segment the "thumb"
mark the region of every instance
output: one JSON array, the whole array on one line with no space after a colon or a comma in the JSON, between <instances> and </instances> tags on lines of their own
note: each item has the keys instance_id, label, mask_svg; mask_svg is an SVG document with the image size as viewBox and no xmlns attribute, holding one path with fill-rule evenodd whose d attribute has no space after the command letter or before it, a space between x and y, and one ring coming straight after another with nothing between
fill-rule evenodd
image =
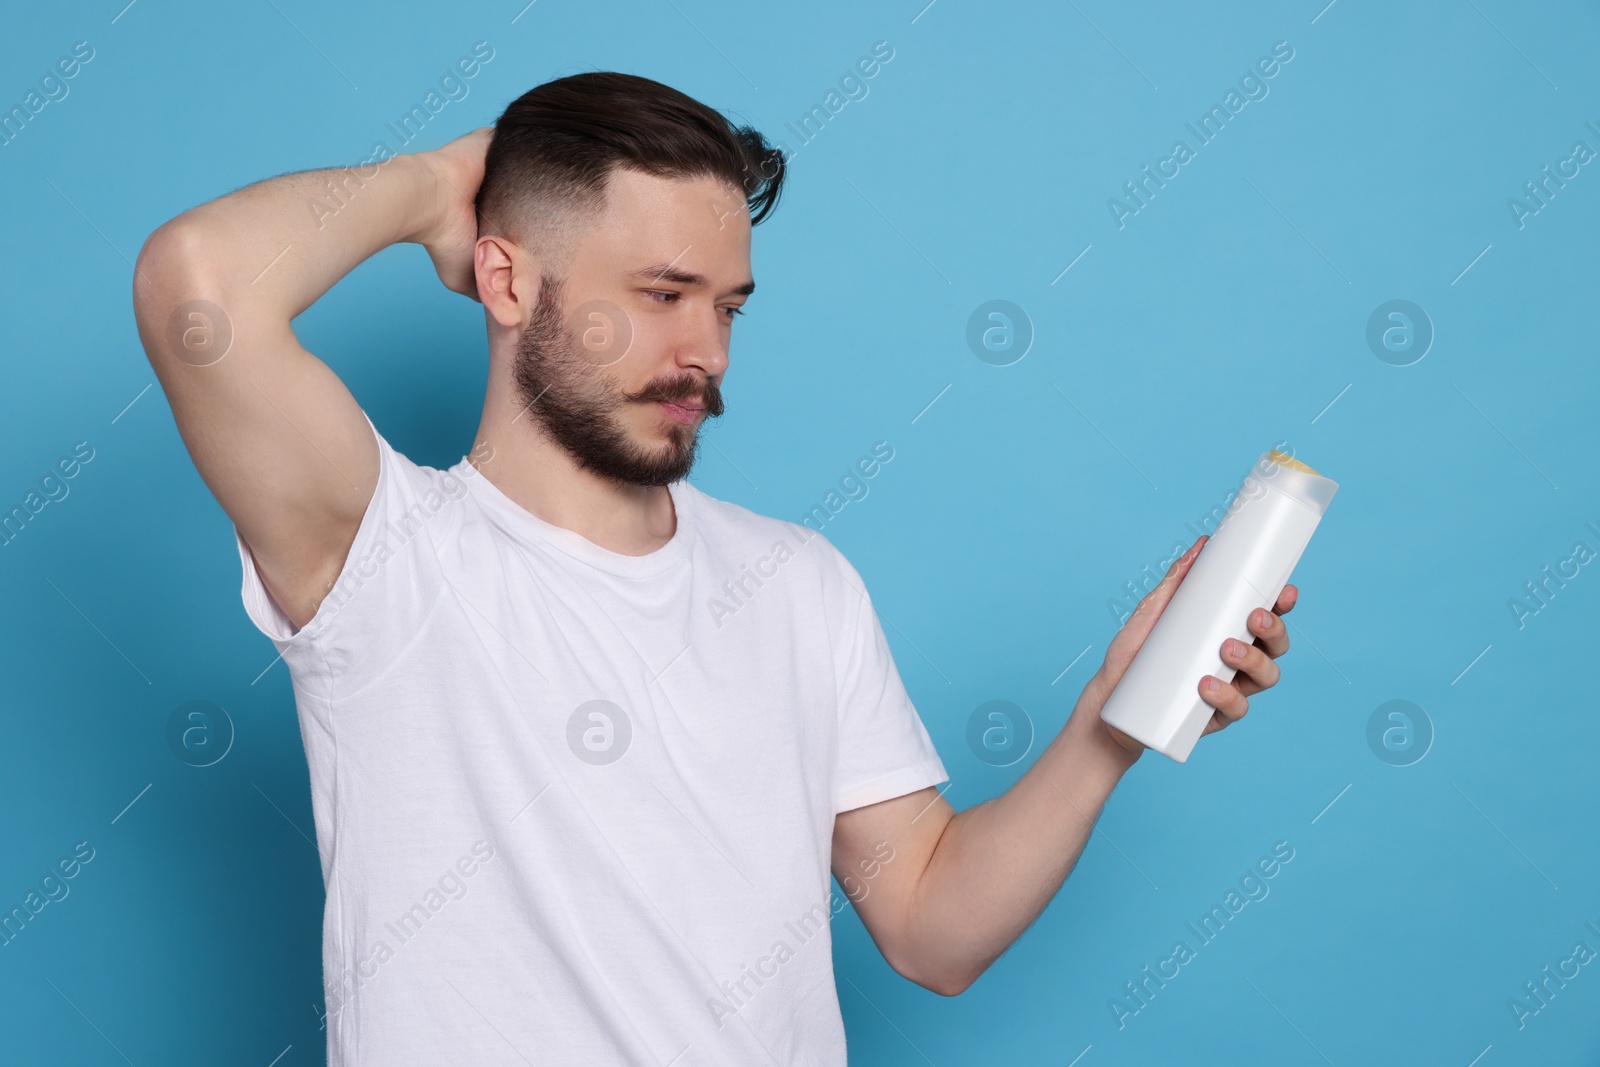
<instances>
[{"instance_id":1,"label":"thumb","mask_svg":"<svg viewBox=\"0 0 1600 1067\"><path fill-rule=\"evenodd\" d=\"M1121 679L1184 578L1191 569L1209 535L1203 535L1171 566L1159 584L1140 600L1134 611L1108 646L1101 672L1109 688L1114 688Z\"/></svg>"}]
</instances>

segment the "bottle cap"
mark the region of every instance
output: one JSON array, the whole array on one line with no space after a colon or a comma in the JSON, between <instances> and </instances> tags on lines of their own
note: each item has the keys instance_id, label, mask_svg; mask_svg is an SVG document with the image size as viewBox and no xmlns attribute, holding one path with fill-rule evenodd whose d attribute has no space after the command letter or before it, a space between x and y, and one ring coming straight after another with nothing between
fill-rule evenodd
<instances>
[{"instance_id":1,"label":"bottle cap","mask_svg":"<svg viewBox=\"0 0 1600 1067\"><path fill-rule=\"evenodd\" d=\"M1283 452L1274 449L1264 454L1258 468L1267 484L1321 515L1325 512L1338 488L1338 484L1306 464Z\"/></svg>"}]
</instances>

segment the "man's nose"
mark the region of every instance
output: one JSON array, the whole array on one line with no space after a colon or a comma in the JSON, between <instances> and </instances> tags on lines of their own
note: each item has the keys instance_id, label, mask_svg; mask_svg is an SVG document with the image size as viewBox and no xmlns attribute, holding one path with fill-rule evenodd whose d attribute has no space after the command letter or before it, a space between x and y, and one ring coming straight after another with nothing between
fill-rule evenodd
<instances>
[{"instance_id":1,"label":"man's nose","mask_svg":"<svg viewBox=\"0 0 1600 1067\"><path fill-rule=\"evenodd\" d=\"M721 312L714 307L707 312L687 316L678 340L676 359L680 366L698 368L709 378L718 378L728 366L727 333L719 319Z\"/></svg>"}]
</instances>

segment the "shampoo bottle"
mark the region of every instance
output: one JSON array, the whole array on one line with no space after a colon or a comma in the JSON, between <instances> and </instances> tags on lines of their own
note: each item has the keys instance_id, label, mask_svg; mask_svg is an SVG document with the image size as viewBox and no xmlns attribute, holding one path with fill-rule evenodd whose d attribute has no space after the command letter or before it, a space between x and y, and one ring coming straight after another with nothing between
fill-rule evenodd
<instances>
[{"instance_id":1,"label":"shampoo bottle","mask_svg":"<svg viewBox=\"0 0 1600 1067\"><path fill-rule=\"evenodd\" d=\"M1127 670L1100 712L1104 721L1175 761L1184 762L1215 710L1199 695L1198 682L1208 674L1230 682L1237 669L1221 660L1220 647L1229 636L1249 645L1255 640L1246 624L1254 608L1272 609L1339 486L1289 455L1271 449L1259 458Z\"/></svg>"}]
</instances>

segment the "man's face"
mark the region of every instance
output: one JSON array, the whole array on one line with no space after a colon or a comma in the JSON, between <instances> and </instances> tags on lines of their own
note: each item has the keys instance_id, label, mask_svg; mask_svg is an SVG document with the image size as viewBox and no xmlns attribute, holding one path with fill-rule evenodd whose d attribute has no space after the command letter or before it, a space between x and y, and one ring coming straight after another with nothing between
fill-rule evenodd
<instances>
[{"instance_id":1,"label":"man's face","mask_svg":"<svg viewBox=\"0 0 1600 1067\"><path fill-rule=\"evenodd\" d=\"M585 469L626 485L661 486L685 477L694 464L701 421L724 413L719 385L727 366L732 321L754 286L750 269L750 222L742 193L711 178L669 179L620 168L612 171L603 216L576 239L572 263L562 279L545 276L537 304L521 336L514 366L515 381L526 413Z\"/></svg>"}]
</instances>

